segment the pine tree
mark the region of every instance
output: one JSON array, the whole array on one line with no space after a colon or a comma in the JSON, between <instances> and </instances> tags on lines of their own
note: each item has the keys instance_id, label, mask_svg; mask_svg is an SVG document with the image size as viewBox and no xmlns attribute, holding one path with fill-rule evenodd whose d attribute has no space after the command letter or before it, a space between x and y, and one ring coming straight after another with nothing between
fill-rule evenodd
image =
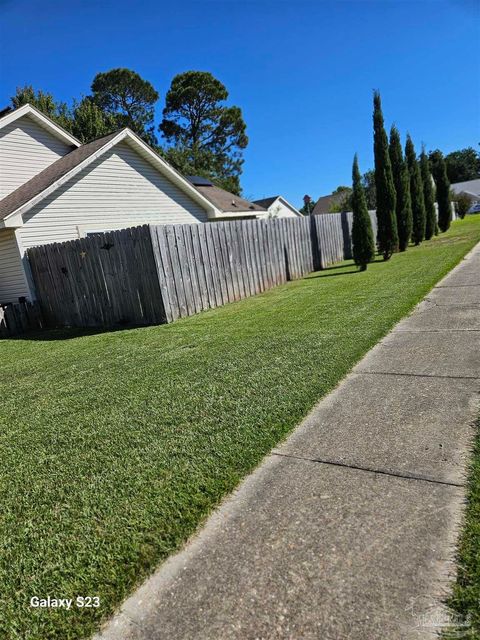
<instances>
[{"instance_id":1,"label":"pine tree","mask_svg":"<svg viewBox=\"0 0 480 640\"><path fill-rule=\"evenodd\" d=\"M425 209L426 213L425 240L430 240L432 236L438 234L438 229L435 205L435 196L432 177L430 170L428 157L425 150L423 146L420 158L420 170L422 179Z\"/></svg>"},{"instance_id":2,"label":"pine tree","mask_svg":"<svg viewBox=\"0 0 480 640\"><path fill-rule=\"evenodd\" d=\"M443 155L440 151L435 151L430 157L433 176L436 184L436 195L438 206L438 226L442 232L447 231L450 226L452 213L451 214L450 191L450 183L447 176L445 161Z\"/></svg>"},{"instance_id":3,"label":"pine tree","mask_svg":"<svg viewBox=\"0 0 480 640\"><path fill-rule=\"evenodd\" d=\"M396 194L396 214L399 245L400 251L406 251L412 232L412 214L410 192L409 175L407 166L403 156L400 135L396 127L392 125L390 133L390 142L389 151Z\"/></svg>"},{"instance_id":4,"label":"pine tree","mask_svg":"<svg viewBox=\"0 0 480 640\"><path fill-rule=\"evenodd\" d=\"M355 153L353 164L352 177L353 184L352 203L353 218L352 233L353 256L355 263L359 266L362 271L367 269L367 264L374 259L375 253L375 245L370 216L368 212L366 198L358 165L358 159Z\"/></svg>"},{"instance_id":5,"label":"pine tree","mask_svg":"<svg viewBox=\"0 0 480 640\"><path fill-rule=\"evenodd\" d=\"M396 204L396 196L388 147L388 139L385 131L382 111L380 93L374 92L374 112L373 116L374 128L375 183L376 184L377 214L377 242L379 250L385 260L389 259L394 251L398 251L398 234L395 214Z\"/></svg>"},{"instance_id":6,"label":"pine tree","mask_svg":"<svg viewBox=\"0 0 480 640\"><path fill-rule=\"evenodd\" d=\"M426 217L423 190L423 186L421 177L419 164L417 160L413 142L410 136L407 133L407 138L405 152L406 160L408 168L410 181L410 190L413 222L412 235L412 239L415 245L419 245L425 237Z\"/></svg>"}]
</instances>

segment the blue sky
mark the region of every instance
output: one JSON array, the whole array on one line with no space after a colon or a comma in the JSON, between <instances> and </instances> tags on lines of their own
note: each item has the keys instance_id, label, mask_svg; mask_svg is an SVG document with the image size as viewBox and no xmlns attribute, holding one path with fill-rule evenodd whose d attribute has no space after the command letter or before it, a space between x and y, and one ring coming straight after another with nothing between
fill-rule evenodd
<instances>
[{"instance_id":1,"label":"blue sky","mask_svg":"<svg viewBox=\"0 0 480 640\"><path fill-rule=\"evenodd\" d=\"M0 0L0 105L6 104L17 86L28 83L53 93L57 99L67 100L87 94L94 74L115 67L130 67L152 82L160 94L156 119L160 120L164 97L173 75L191 69L210 71L228 87L231 103L242 107L250 141L246 151L242 184L245 196L258 198L281 193L298 205L306 192L315 198L328 193L340 184L349 184L353 153L357 150L362 171L372 166L371 101L374 87L381 91L386 125L396 123L403 135L409 130L416 145L448 151L480 143L480 4L474 0L388 0L368 1L212 0L168 2L114 0L58 2L54 0Z\"/></svg>"}]
</instances>

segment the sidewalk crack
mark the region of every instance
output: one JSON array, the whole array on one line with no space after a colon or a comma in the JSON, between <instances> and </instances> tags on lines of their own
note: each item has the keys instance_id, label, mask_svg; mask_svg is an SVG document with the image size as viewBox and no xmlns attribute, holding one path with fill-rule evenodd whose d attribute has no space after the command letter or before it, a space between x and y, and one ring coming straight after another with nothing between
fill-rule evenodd
<instances>
[{"instance_id":1,"label":"sidewalk crack","mask_svg":"<svg viewBox=\"0 0 480 640\"><path fill-rule=\"evenodd\" d=\"M341 462L317 458L312 458L295 454L281 453L273 450L270 455L281 457L294 459L312 463L338 467L360 471L373 474L382 475L409 480L420 481L435 484L464 488L467 484L438 480L436 479L414 474L389 471L385 470L366 467L359 465L350 464Z\"/></svg>"},{"instance_id":2,"label":"sidewalk crack","mask_svg":"<svg viewBox=\"0 0 480 640\"><path fill-rule=\"evenodd\" d=\"M480 379L480 376L470 375L450 375L446 374L442 375L438 374L426 374L408 373L402 372L380 371L369 371L355 370L351 372L357 375L391 375L411 377L449 379L475 379L473 380Z\"/></svg>"}]
</instances>

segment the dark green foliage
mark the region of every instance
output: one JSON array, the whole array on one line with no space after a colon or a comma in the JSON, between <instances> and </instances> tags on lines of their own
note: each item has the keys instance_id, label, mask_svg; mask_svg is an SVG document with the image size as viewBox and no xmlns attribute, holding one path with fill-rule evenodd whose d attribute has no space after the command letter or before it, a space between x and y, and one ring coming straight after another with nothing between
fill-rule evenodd
<instances>
[{"instance_id":1,"label":"dark green foliage","mask_svg":"<svg viewBox=\"0 0 480 640\"><path fill-rule=\"evenodd\" d=\"M463 219L472 205L472 197L466 193L462 192L455 195L455 201L457 205L457 211L459 218Z\"/></svg>"},{"instance_id":2,"label":"dark green foliage","mask_svg":"<svg viewBox=\"0 0 480 640\"><path fill-rule=\"evenodd\" d=\"M390 134L390 141L389 152L396 193L396 214L399 245L400 251L406 251L412 232L412 213L410 193L410 184L408 168L403 156L400 135L396 127L392 126Z\"/></svg>"},{"instance_id":3,"label":"dark green foliage","mask_svg":"<svg viewBox=\"0 0 480 640\"><path fill-rule=\"evenodd\" d=\"M57 102L51 94L41 91L35 91L30 85L17 89L16 95L11 98L12 105L16 108L28 103L35 107L84 143L106 135L118 129L126 123L119 121L116 116L100 107L91 96L84 97L80 102L73 100L72 108L63 102Z\"/></svg>"},{"instance_id":4,"label":"dark green foliage","mask_svg":"<svg viewBox=\"0 0 480 640\"><path fill-rule=\"evenodd\" d=\"M452 214L451 210L450 193L450 183L447 176L445 161L441 152L438 150L430 154L430 163L432 174L436 184L436 195L438 206L438 226L442 232L447 231L450 226Z\"/></svg>"},{"instance_id":5,"label":"dark green foliage","mask_svg":"<svg viewBox=\"0 0 480 640\"><path fill-rule=\"evenodd\" d=\"M118 129L117 123L114 117L103 111L93 101L90 97L85 97L79 102L74 101L72 112L72 121L70 130L81 142L85 143L109 134Z\"/></svg>"},{"instance_id":6,"label":"dark green foliage","mask_svg":"<svg viewBox=\"0 0 480 640\"><path fill-rule=\"evenodd\" d=\"M36 91L31 85L26 85L22 87L17 87L15 96L10 97L13 108L18 108L26 104L30 104L68 131L71 131L72 120L72 116L66 103L55 100L52 94L40 90Z\"/></svg>"},{"instance_id":7,"label":"dark green foliage","mask_svg":"<svg viewBox=\"0 0 480 640\"><path fill-rule=\"evenodd\" d=\"M367 207L366 200L359 169L357 155L355 155L353 165L352 175L353 191L351 196L353 216L352 235L353 258L356 265L360 267L362 271L367 269L368 263L374 259L375 253L375 245L371 222Z\"/></svg>"},{"instance_id":8,"label":"dark green foliage","mask_svg":"<svg viewBox=\"0 0 480 640\"><path fill-rule=\"evenodd\" d=\"M159 96L151 83L145 80L138 74L130 69L122 68L117 68L103 73L99 73L94 77L91 88L92 92L92 99L99 108L115 120L116 128L128 127L150 144L156 144L156 138L154 134L154 105Z\"/></svg>"},{"instance_id":9,"label":"dark green foliage","mask_svg":"<svg viewBox=\"0 0 480 640\"><path fill-rule=\"evenodd\" d=\"M398 250L398 234L395 214L396 204L396 196L389 154L387 135L385 131L382 111L380 93L374 92L374 112L373 116L374 132L375 177L377 208L376 206L378 231L377 235L377 242L379 251L387 261L393 253Z\"/></svg>"},{"instance_id":10,"label":"dark green foliage","mask_svg":"<svg viewBox=\"0 0 480 640\"><path fill-rule=\"evenodd\" d=\"M313 200L309 195L305 195L303 198L303 206L298 210L304 215L311 215L316 204Z\"/></svg>"},{"instance_id":11,"label":"dark green foliage","mask_svg":"<svg viewBox=\"0 0 480 640\"><path fill-rule=\"evenodd\" d=\"M229 95L226 87L209 72L189 71L175 76L166 97L166 104L160 129L170 147L166 152L166 157L181 173L202 175L210 178L217 184L237 194L240 190L239 179L243 165L242 151L248 144L245 125L240 107L224 105Z\"/></svg>"},{"instance_id":12,"label":"dark green foliage","mask_svg":"<svg viewBox=\"0 0 480 640\"><path fill-rule=\"evenodd\" d=\"M420 157L420 169L422 181L426 219L425 232L425 239L428 240L434 235L438 235L438 228L435 204L435 195L433 182L428 159L428 158L423 147Z\"/></svg>"},{"instance_id":13,"label":"dark green foliage","mask_svg":"<svg viewBox=\"0 0 480 640\"><path fill-rule=\"evenodd\" d=\"M409 173L410 183L410 191L413 221L412 234L412 240L417 246L425 239L426 216L422 181L419 164L416 155L412 139L407 135L405 154Z\"/></svg>"},{"instance_id":14,"label":"dark green foliage","mask_svg":"<svg viewBox=\"0 0 480 640\"><path fill-rule=\"evenodd\" d=\"M450 183L454 183L478 179L480 176L480 155L472 146L464 149L452 152L446 155L445 159L447 175Z\"/></svg>"},{"instance_id":15,"label":"dark green foliage","mask_svg":"<svg viewBox=\"0 0 480 640\"><path fill-rule=\"evenodd\" d=\"M341 185L332 192L332 196L335 196L335 198L332 202L329 208L329 212L331 213L347 211L352 211L352 191L351 187Z\"/></svg>"},{"instance_id":16,"label":"dark green foliage","mask_svg":"<svg viewBox=\"0 0 480 640\"><path fill-rule=\"evenodd\" d=\"M363 174L362 179L362 183L364 188L367 204L369 210L376 210L376 195L375 174L375 170L368 170Z\"/></svg>"}]
</instances>

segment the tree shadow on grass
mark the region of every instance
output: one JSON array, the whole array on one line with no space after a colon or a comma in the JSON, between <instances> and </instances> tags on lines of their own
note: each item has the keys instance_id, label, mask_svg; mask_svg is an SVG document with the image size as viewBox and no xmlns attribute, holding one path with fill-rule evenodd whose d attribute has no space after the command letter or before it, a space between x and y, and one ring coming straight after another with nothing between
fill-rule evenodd
<instances>
[{"instance_id":1,"label":"tree shadow on grass","mask_svg":"<svg viewBox=\"0 0 480 640\"><path fill-rule=\"evenodd\" d=\"M362 272L357 266L353 264L348 265L342 264L344 265L337 265L325 268L320 271L316 274L309 277L316 278L321 278L356 274ZM376 263L384 262L383 258L379 257L369 263L369 266ZM338 272L335 271L342 269L344 271ZM332 270L335 273L331 273Z\"/></svg>"}]
</instances>

